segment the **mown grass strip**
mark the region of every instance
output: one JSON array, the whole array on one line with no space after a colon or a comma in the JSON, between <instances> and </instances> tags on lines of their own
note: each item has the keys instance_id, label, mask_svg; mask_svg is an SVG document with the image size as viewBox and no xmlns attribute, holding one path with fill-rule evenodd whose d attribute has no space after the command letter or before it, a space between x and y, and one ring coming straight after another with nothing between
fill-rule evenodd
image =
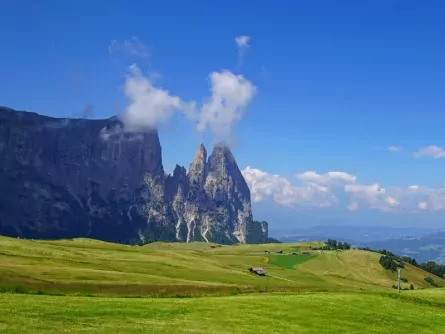
<instances>
[{"instance_id":1,"label":"mown grass strip","mask_svg":"<svg viewBox=\"0 0 445 334\"><path fill-rule=\"evenodd\" d=\"M269 264L275 265L281 267L285 269L293 269L297 265L305 262L316 257L318 255L311 254L313 255L273 255L269 256Z\"/></svg>"}]
</instances>

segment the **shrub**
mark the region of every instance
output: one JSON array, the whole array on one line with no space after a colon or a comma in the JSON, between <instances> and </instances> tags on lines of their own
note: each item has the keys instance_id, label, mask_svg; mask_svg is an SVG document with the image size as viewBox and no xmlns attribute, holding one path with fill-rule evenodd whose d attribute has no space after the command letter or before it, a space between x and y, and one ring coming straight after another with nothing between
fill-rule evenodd
<instances>
[{"instance_id":1,"label":"shrub","mask_svg":"<svg viewBox=\"0 0 445 334\"><path fill-rule=\"evenodd\" d=\"M430 284L432 286L437 287L437 285L433 279L434 278L428 277L424 278L424 280Z\"/></svg>"},{"instance_id":2,"label":"shrub","mask_svg":"<svg viewBox=\"0 0 445 334\"><path fill-rule=\"evenodd\" d=\"M393 271L397 270L397 263L389 256L388 256L385 255L380 258L379 262L382 266L384 269Z\"/></svg>"},{"instance_id":3,"label":"shrub","mask_svg":"<svg viewBox=\"0 0 445 334\"><path fill-rule=\"evenodd\" d=\"M414 287L412 283L410 286L410 290L414 290Z\"/></svg>"}]
</instances>

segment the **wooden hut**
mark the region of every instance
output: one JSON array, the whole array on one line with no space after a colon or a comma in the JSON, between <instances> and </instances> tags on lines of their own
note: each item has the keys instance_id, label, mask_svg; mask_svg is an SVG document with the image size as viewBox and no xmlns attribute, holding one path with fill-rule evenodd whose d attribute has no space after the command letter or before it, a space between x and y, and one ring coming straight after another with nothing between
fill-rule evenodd
<instances>
[{"instance_id":1,"label":"wooden hut","mask_svg":"<svg viewBox=\"0 0 445 334\"><path fill-rule=\"evenodd\" d=\"M254 273L260 276L266 276L266 271L261 267L253 267L248 270L252 273Z\"/></svg>"}]
</instances>

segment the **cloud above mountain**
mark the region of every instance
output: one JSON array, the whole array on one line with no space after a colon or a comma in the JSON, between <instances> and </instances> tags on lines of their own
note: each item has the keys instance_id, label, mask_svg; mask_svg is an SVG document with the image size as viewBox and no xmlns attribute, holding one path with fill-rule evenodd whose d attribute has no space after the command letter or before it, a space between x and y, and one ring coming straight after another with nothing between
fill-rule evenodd
<instances>
[{"instance_id":1,"label":"cloud above mountain","mask_svg":"<svg viewBox=\"0 0 445 334\"><path fill-rule=\"evenodd\" d=\"M128 105L124 112L119 116L124 123L126 131L142 131L156 127L161 124L169 121L172 116L174 111L180 111L187 113L194 108L194 102L184 102L177 96L170 94L170 92L160 87L156 87L148 77L143 75L140 69L134 64L129 67L125 83L125 94L129 101Z\"/></svg>"},{"instance_id":2,"label":"cloud above mountain","mask_svg":"<svg viewBox=\"0 0 445 334\"><path fill-rule=\"evenodd\" d=\"M230 145L233 138L233 129L236 123L242 120L249 105L257 93L257 89L255 85L241 74L235 74L228 70L214 71L209 74L210 94L206 97L198 99L203 102L187 101L156 84L150 73L144 74L137 65L133 63L128 69L124 86L124 91L128 101L127 107L119 116L124 123L126 131L142 131L148 129L157 128L162 124L168 122L176 112L183 115L186 119L192 122L198 132L211 134L215 142L223 141ZM146 48L136 37L129 41L121 42L113 41L109 49L110 53L121 51L143 57L149 54ZM250 36L241 36L235 39L241 53L249 46Z\"/></svg>"},{"instance_id":3,"label":"cloud above mountain","mask_svg":"<svg viewBox=\"0 0 445 334\"><path fill-rule=\"evenodd\" d=\"M211 95L201 107L198 117L198 123L197 128L200 132L204 132L208 129L217 141L229 141L234 124L242 119L245 109L255 96L257 89L253 84L241 75L236 75L226 70L219 72L214 72L210 74L211 88Z\"/></svg>"},{"instance_id":4,"label":"cloud above mountain","mask_svg":"<svg viewBox=\"0 0 445 334\"><path fill-rule=\"evenodd\" d=\"M200 107L195 101L185 101L166 90L155 85L149 76L144 76L139 68L134 64L129 67L125 83L125 94L129 102L127 107L120 117L124 123L127 131L141 131L153 128L169 121L175 111L183 114L185 118L195 123L197 131L203 133L209 131L216 141L223 141L230 143L233 126L243 118L245 110L256 94L257 89L252 83L241 75L236 75L229 71L212 72L209 76L211 85L210 90L211 94Z\"/></svg>"}]
</instances>

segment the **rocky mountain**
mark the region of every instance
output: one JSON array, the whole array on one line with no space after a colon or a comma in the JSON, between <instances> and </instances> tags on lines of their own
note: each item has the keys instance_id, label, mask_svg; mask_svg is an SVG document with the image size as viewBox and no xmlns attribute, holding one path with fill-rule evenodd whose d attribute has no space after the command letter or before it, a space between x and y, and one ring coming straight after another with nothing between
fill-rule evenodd
<instances>
[{"instance_id":1,"label":"rocky mountain","mask_svg":"<svg viewBox=\"0 0 445 334\"><path fill-rule=\"evenodd\" d=\"M60 119L0 107L0 234L30 238L54 238L87 237L109 241L131 243L160 240L169 241L203 241L223 243L261 243L267 241L268 225L264 222L255 222L252 217L249 189L230 150L222 145L217 145L209 157L204 146L200 145L188 172L184 167L176 166L172 175L165 175L162 163L162 151L157 132L127 133L117 117L104 120Z\"/></svg>"}]
</instances>

